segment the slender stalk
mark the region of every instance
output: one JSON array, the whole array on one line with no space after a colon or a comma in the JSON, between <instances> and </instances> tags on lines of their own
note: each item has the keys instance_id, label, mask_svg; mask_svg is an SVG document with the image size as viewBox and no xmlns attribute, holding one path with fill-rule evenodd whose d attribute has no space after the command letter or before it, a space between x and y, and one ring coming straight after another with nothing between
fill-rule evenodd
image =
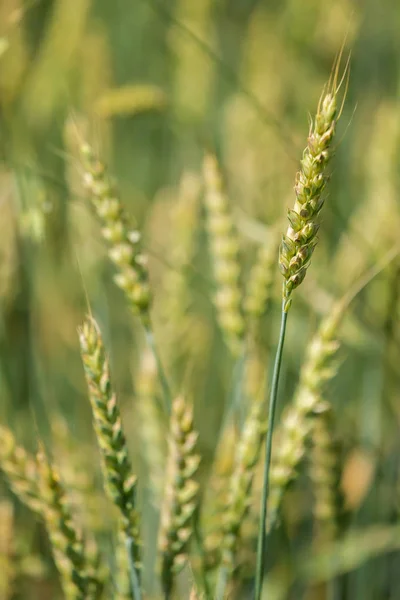
<instances>
[{"instance_id":1,"label":"slender stalk","mask_svg":"<svg viewBox=\"0 0 400 600\"><path fill-rule=\"evenodd\" d=\"M133 596L133 600L141 600L142 598L140 583L137 570L135 563L135 553L136 555L135 546L135 542L132 536L126 536L126 547L128 556L129 568L130 579Z\"/></svg>"},{"instance_id":2,"label":"slender stalk","mask_svg":"<svg viewBox=\"0 0 400 600\"><path fill-rule=\"evenodd\" d=\"M222 565L219 571L218 579L217 583L216 592L216 600L224 600L226 587L227 586L228 578L228 573L227 568L223 565Z\"/></svg>"},{"instance_id":3,"label":"slender stalk","mask_svg":"<svg viewBox=\"0 0 400 600\"><path fill-rule=\"evenodd\" d=\"M150 325L145 324L144 326L146 339L149 347L153 353L156 362L158 375L160 383L162 388L164 399L165 409L168 416L171 414L172 397L171 392L167 378L158 352L153 333Z\"/></svg>"},{"instance_id":4,"label":"slender stalk","mask_svg":"<svg viewBox=\"0 0 400 600\"><path fill-rule=\"evenodd\" d=\"M201 589L204 595L204 600L211 600L212 597L207 575L205 563L205 555L204 544L201 531L200 532L199 515L199 507L197 507L194 517L193 526L193 536L200 562L199 571L197 578L197 587Z\"/></svg>"},{"instance_id":5,"label":"slender stalk","mask_svg":"<svg viewBox=\"0 0 400 600\"><path fill-rule=\"evenodd\" d=\"M264 568L266 548L266 522L268 503L269 481L269 476L271 456L273 431L279 379L286 330L287 316L287 310L285 310L285 299L282 306L281 324L279 340L275 358L274 368L270 396L269 408L268 427L266 442L263 482L258 539L257 550L257 558L255 588L255 600L260 600L261 596Z\"/></svg>"},{"instance_id":6,"label":"slender stalk","mask_svg":"<svg viewBox=\"0 0 400 600\"><path fill-rule=\"evenodd\" d=\"M339 582L338 577L333 577L327 584L327 600L339 600L340 597L339 592Z\"/></svg>"},{"instance_id":7,"label":"slender stalk","mask_svg":"<svg viewBox=\"0 0 400 600\"><path fill-rule=\"evenodd\" d=\"M243 381L247 357L247 350L246 345L243 345L243 350L237 358L233 367L231 387L228 398L228 402L222 424L220 435L221 437L227 426L231 421L232 418L237 412L239 424L242 425L244 409L241 404L243 387Z\"/></svg>"}]
</instances>

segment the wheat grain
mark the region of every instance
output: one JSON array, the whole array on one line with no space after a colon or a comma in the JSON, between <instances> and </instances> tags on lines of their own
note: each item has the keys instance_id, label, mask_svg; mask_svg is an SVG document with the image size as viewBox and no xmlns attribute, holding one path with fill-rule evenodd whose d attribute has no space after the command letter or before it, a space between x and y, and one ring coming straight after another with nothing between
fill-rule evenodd
<instances>
[{"instance_id":1,"label":"wheat grain","mask_svg":"<svg viewBox=\"0 0 400 600\"><path fill-rule=\"evenodd\" d=\"M238 260L239 245L232 218L229 211L228 200L224 190L222 178L215 155L207 154L204 159L203 168L203 173L205 188L205 202L208 216L207 221L214 275L217 287L215 301L219 324L229 346L234 355L239 355L242 348L244 330L244 321L240 310L241 296L239 285L239 276L240 268Z\"/></svg>"}]
</instances>

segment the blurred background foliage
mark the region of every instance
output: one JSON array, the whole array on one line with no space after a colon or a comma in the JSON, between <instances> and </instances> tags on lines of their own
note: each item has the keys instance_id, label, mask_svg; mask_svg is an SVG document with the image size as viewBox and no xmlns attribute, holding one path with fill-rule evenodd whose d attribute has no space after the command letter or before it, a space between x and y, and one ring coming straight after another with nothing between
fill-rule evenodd
<instances>
[{"instance_id":1,"label":"blurred background foliage","mask_svg":"<svg viewBox=\"0 0 400 600\"><path fill-rule=\"evenodd\" d=\"M155 299L153 314L156 339L175 393L184 392L193 401L205 474L215 449L223 408L230 388L233 360L218 329L212 302L214 286L200 197L202 160L206 149L215 150L220 158L239 235L243 292L257 247L285 227L285 209L292 205L294 178L308 132L307 114L312 114L341 44L352 51L351 75L317 252L307 279L296 296L290 320L280 395L280 410L291 399L308 340L334 300L398 241L400 185L400 4L395 0L218 0L136 0L0 0L0 416L29 450L34 448L37 435L46 440L65 478L77 492L77 503L100 530L103 526L104 499L94 493L98 481L97 458L76 333L89 306L101 325L111 357L115 385L121 401L133 459L141 484L149 565L154 558L155 513L149 501L148 461L161 465L156 416L143 415L142 398L159 393L140 327L131 316L121 293L114 285L95 218L85 201L74 133L77 129L90 136L115 175L125 205L143 229ZM337 436L341 443L344 491L356 524L389 523L397 518L399 507L400 262L396 260L357 297L339 334L343 343L339 373L327 393L337 414ZM18 598L53 597L58 593L43 532L18 503L14 511L2 486L1 532L17 526L24 548L18 551ZM348 582L349 598L398 598L400 577L392 596L384 595L389 573L399 572L399 556L376 560L381 571L361 567ZM280 300L280 275L275 275L274 300L259 334L265 358L276 339ZM308 503L295 503L293 553L300 552L310 532L298 525L308 518ZM180 285L183 290L183 309L173 301ZM30 555L34 565L24 565L24 553Z\"/></svg>"}]
</instances>

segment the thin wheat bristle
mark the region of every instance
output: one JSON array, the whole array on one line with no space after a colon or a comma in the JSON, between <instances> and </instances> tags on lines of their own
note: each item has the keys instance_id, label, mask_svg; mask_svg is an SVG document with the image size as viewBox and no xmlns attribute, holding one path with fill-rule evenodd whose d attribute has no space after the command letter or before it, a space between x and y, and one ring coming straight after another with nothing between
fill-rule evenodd
<instances>
[{"instance_id":1,"label":"thin wheat bristle","mask_svg":"<svg viewBox=\"0 0 400 600\"><path fill-rule=\"evenodd\" d=\"M133 473L128 454L127 446L115 393L112 391L109 365L98 325L93 318L87 318L79 333L81 352L93 415L94 427L100 451L102 462L102 467L106 490L119 510L121 518L123 530L132 547L134 564L137 569L139 558L139 518L136 509L136 478Z\"/></svg>"},{"instance_id":2,"label":"thin wheat bristle","mask_svg":"<svg viewBox=\"0 0 400 600\"><path fill-rule=\"evenodd\" d=\"M53 550L56 564L61 576L64 595L70 600L86 600L93 597L91 590L92 583L86 570L86 564L83 543L74 523L69 509L67 505L66 496L58 474L48 460L43 450L40 450L37 455L38 472L41 497L43 498L43 513Z\"/></svg>"},{"instance_id":3,"label":"thin wheat bristle","mask_svg":"<svg viewBox=\"0 0 400 600\"><path fill-rule=\"evenodd\" d=\"M196 453L197 434L193 428L193 417L191 407L187 405L182 397L178 397L173 403L172 409L169 445L169 451L164 498L161 513L161 524L159 540L159 548L161 555L161 580L165 598L169 598L172 592L175 575L182 569L187 560L186 551L192 532L192 519L197 503L198 483L193 479L200 462L200 458Z\"/></svg>"},{"instance_id":4,"label":"thin wheat bristle","mask_svg":"<svg viewBox=\"0 0 400 600\"><path fill-rule=\"evenodd\" d=\"M6 427L0 425L0 468L6 476L11 488L17 497L26 505L36 512L40 511L41 505L41 496L38 484L38 475L36 462L33 457L29 456L23 448L17 445L15 438L11 431Z\"/></svg>"},{"instance_id":5,"label":"thin wheat bristle","mask_svg":"<svg viewBox=\"0 0 400 600\"><path fill-rule=\"evenodd\" d=\"M279 267L284 277L283 298L285 312L289 310L293 290L299 286L305 277L317 240L317 234L319 227L319 215L325 200L323 195L328 179L327 167L333 153L332 144L341 110L338 111L337 98L340 86L337 82L337 69L335 75L322 94L314 120L311 120L307 146L304 151L300 170L297 174L295 186L296 200L293 209L288 211L289 226L286 235L283 236L280 251Z\"/></svg>"},{"instance_id":6,"label":"thin wheat bristle","mask_svg":"<svg viewBox=\"0 0 400 600\"><path fill-rule=\"evenodd\" d=\"M95 155L93 149L87 144L83 144L80 150L84 173L84 184L91 196L92 203L102 226L102 234L107 243L109 257L116 267L118 272L114 279L116 283L124 292L133 310L139 314L147 322L151 299L147 266L147 258L141 250L141 234L131 223L120 200L118 192L109 175L106 167Z\"/></svg>"},{"instance_id":7,"label":"thin wheat bristle","mask_svg":"<svg viewBox=\"0 0 400 600\"><path fill-rule=\"evenodd\" d=\"M244 331L244 322L240 307L241 303L241 294L239 286L239 278L240 270L238 257L239 251L239 244L230 212L227 197L225 193L222 178L216 157L208 153L204 158L203 173L205 188L205 194L204 198L207 211L207 224L211 249L211 255L216 286L215 304L221 329L232 352L237 356L240 352L242 347Z\"/></svg>"}]
</instances>

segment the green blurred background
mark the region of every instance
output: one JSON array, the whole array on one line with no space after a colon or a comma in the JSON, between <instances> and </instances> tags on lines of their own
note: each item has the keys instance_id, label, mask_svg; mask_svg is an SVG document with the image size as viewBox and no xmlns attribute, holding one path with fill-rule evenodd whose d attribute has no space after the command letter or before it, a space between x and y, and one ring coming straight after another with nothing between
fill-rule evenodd
<instances>
[{"instance_id":1,"label":"green blurred background","mask_svg":"<svg viewBox=\"0 0 400 600\"><path fill-rule=\"evenodd\" d=\"M139 437L137 401L144 343L141 329L129 313L122 295L114 286L96 221L86 203L74 138L75 129L89 136L117 179L123 201L144 232L155 299L155 335L175 392L184 390L194 401L205 470L213 453L232 370L232 360L217 327L212 303L213 283L202 210L191 225L195 242L192 262L180 273L190 290L189 321L176 332L169 331L169 279L173 276L175 253L180 241L171 220L185 177L198 187L204 150L212 148L220 157L241 242L243 286L257 246L271 235L271 227L285 228L285 210L292 204L294 178L308 132L307 115L314 113L320 94L343 42L345 56L352 52L350 78L318 248L309 275L296 297L290 321L281 389L282 406L290 400L309 337L332 302L399 240L400 108L400 4L395 0L218 0L135 0L56 0L0 0L0 416L32 450L38 434L53 448L67 443L78 448L92 440L90 409L86 396L76 330L90 306L101 325L110 352L115 384L123 405L135 465L145 481L143 447ZM356 298L340 336L344 343L341 368L328 394L338 414L338 433L343 449L343 463L350 471L347 493L356 497L355 523L392 522L398 511L400 336L399 317L400 263L397 259ZM386 563L381 578L361 569L355 584L363 600L384 598ZM274 303L261 332L266 355L276 341L281 286L277 273ZM36 597L32 586L22 597Z\"/></svg>"}]
</instances>

